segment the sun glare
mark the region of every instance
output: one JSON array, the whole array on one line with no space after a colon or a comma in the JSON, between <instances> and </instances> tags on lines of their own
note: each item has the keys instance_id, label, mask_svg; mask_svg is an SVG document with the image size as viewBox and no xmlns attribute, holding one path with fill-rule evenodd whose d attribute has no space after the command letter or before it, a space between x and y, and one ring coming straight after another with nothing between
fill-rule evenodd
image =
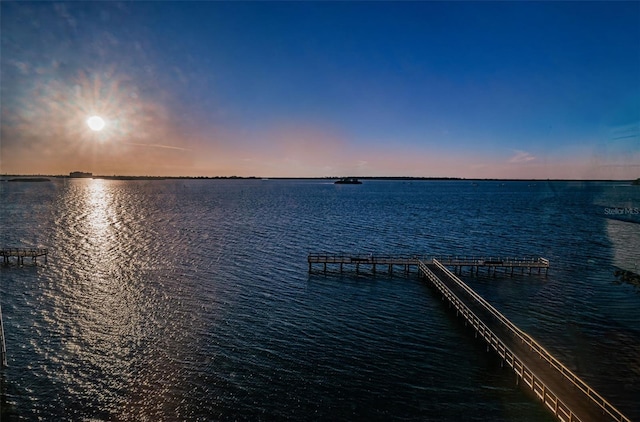
<instances>
[{"instance_id":1,"label":"sun glare","mask_svg":"<svg viewBox=\"0 0 640 422\"><path fill-rule=\"evenodd\" d=\"M91 130L95 131L99 131L103 129L105 125L105 123L104 119L99 116L92 116L87 120L87 124Z\"/></svg>"}]
</instances>

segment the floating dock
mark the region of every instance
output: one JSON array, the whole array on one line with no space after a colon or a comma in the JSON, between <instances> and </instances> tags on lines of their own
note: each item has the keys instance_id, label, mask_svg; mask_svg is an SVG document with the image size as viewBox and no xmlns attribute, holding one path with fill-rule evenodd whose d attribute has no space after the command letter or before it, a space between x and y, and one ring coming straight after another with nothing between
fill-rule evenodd
<instances>
[{"instance_id":1,"label":"floating dock","mask_svg":"<svg viewBox=\"0 0 640 422\"><path fill-rule=\"evenodd\" d=\"M3 264L6 265L10 264L12 258L16 258L18 265L24 265L24 258L31 258L33 263L37 263L37 258L44 257L45 263L47 262L48 249L44 248L0 248L0 255L3 259Z\"/></svg>"},{"instance_id":2,"label":"floating dock","mask_svg":"<svg viewBox=\"0 0 640 422\"><path fill-rule=\"evenodd\" d=\"M310 272L313 264L323 264L323 272L328 264L340 265L341 271L345 264L356 265L356 272L361 264L370 265L373 274L377 265L386 265L391 273L393 265L402 265L407 271L415 265L419 274L439 292L443 300L456 310L456 314L463 317L465 324L473 327L476 337L480 335L486 342L488 350L493 349L498 355L515 373L517 377L561 422L580 422L610 421L631 422L621 412L564 365L535 340L516 326L459 278L449 268L460 269L467 266L477 273L478 269L483 267L492 268L505 268L505 273L512 273L514 269L526 270L530 273L532 269L548 271L549 260L542 258L486 258L403 256L309 254L308 259Z\"/></svg>"}]
</instances>

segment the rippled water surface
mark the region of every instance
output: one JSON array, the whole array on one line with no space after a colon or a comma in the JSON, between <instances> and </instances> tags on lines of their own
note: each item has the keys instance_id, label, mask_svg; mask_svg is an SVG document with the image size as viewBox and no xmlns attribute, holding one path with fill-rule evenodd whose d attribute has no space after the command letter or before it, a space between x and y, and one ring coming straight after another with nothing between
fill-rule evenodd
<instances>
[{"instance_id":1,"label":"rippled water surface","mask_svg":"<svg viewBox=\"0 0 640 422\"><path fill-rule=\"evenodd\" d=\"M515 377L415 274L309 273L305 256L311 251L379 253L545 256L552 261L549 276L462 276L469 284L633 419L640 420L640 287L613 275L618 270L637 272L640 262L640 215L625 211L640 207L640 189L623 183L366 181L360 186L341 186L320 180L179 180L129 181L55 179L46 183L0 183L1 246L48 247L50 252L47 264L0 267L0 288L9 366L2 371L2 420L462 420L529 421L552 420L546 410L527 392L517 387Z\"/></svg>"}]
</instances>

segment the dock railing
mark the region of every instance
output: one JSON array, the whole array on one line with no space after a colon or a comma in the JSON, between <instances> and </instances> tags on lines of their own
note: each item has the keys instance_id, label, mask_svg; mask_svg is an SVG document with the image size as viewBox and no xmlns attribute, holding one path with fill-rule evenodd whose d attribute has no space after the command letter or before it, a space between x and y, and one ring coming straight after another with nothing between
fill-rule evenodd
<instances>
[{"instance_id":1,"label":"dock railing","mask_svg":"<svg viewBox=\"0 0 640 422\"><path fill-rule=\"evenodd\" d=\"M356 263L358 262L374 264L396 264L417 265L418 259L427 259L427 256L409 255L379 255L362 253L354 254L326 253L308 253L308 263Z\"/></svg>"},{"instance_id":2,"label":"dock railing","mask_svg":"<svg viewBox=\"0 0 640 422\"><path fill-rule=\"evenodd\" d=\"M25 257L43 256L48 254L48 249L44 248L17 248L9 247L7 248L0 248L0 256Z\"/></svg>"},{"instance_id":3,"label":"dock railing","mask_svg":"<svg viewBox=\"0 0 640 422\"><path fill-rule=\"evenodd\" d=\"M553 356L543 347L527 334L521 330L483 298L470 288L456 276L446 267L435 258L432 263L447 275L455 284L466 292L471 297L479 303L506 327L518 338L538 354L541 358L545 360L582 391L597 405L614 419L619 421L630 422L630 420L626 417L604 398ZM433 274L423 262L420 266L422 271L426 273L425 269Z\"/></svg>"},{"instance_id":4,"label":"dock railing","mask_svg":"<svg viewBox=\"0 0 640 422\"><path fill-rule=\"evenodd\" d=\"M430 260L437 260L445 265L458 266L490 266L513 267L519 267L523 266L532 267L549 267L549 260L541 257L502 257L480 256L435 256Z\"/></svg>"},{"instance_id":5,"label":"dock railing","mask_svg":"<svg viewBox=\"0 0 640 422\"><path fill-rule=\"evenodd\" d=\"M308 253L308 263L353 263L358 262L376 264L394 264L417 265L419 261L431 263L436 260L445 265L456 266L472 266L477 267L481 266L502 267L532 267L549 268L549 260L541 257L494 257L490 256L424 255L409 254L399 255L381 255L362 253L353 254L351 253Z\"/></svg>"}]
</instances>

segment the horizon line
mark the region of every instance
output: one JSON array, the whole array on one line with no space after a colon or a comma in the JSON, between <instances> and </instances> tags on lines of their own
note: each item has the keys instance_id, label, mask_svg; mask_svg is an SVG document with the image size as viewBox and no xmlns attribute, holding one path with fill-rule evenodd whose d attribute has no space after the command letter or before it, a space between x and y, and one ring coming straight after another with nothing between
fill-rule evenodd
<instances>
[{"instance_id":1,"label":"horizon line","mask_svg":"<svg viewBox=\"0 0 640 422\"><path fill-rule=\"evenodd\" d=\"M473 178L442 176L350 176L358 179L367 180L419 180L466 181L571 181L594 182L632 182L636 180L640 180L640 177L636 179L586 179L552 178ZM235 175L229 176L190 176L186 175L178 176L124 175L93 175L84 178L103 179L230 179L234 180L238 179L263 180L317 180L340 179L345 176L298 176L300 177L276 176L265 177L263 176L239 176ZM68 174L0 174L1 178L12 177L41 177L64 178L83 178L81 177L72 177Z\"/></svg>"}]
</instances>

